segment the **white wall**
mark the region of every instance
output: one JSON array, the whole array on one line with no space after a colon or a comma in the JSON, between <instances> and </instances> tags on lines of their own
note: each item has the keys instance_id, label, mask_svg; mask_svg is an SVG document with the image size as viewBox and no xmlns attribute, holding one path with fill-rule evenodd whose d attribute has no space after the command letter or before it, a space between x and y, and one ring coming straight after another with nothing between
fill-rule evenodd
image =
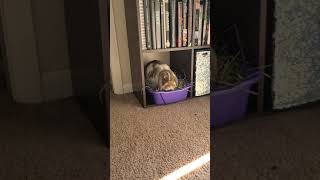
<instances>
[{"instance_id":1,"label":"white wall","mask_svg":"<svg viewBox=\"0 0 320 180\"><path fill-rule=\"evenodd\" d=\"M129 93L132 92L132 85L129 53L127 35L126 19L125 17L124 0L111 0L110 5L110 12L111 10L110 20L110 64L113 89L114 93L119 94Z\"/></svg>"}]
</instances>

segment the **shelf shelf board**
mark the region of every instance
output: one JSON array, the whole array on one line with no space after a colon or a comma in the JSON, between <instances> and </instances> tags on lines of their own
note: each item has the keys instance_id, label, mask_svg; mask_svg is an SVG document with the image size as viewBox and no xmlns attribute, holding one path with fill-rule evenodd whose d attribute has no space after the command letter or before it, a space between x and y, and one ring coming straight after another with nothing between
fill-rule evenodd
<instances>
[{"instance_id":1,"label":"shelf shelf board","mask_svg":"<svg viewBox=\"0 0 320 180\"><path fill-rule=\"evenodd\" d=\"M158 49L142 50L142 53L157 53L164 52L179 51L185 50L200 49L210 48L210 45L205 45L207 46L202 46L186 47L170 48Z\"/></svg>"}]
</instances>

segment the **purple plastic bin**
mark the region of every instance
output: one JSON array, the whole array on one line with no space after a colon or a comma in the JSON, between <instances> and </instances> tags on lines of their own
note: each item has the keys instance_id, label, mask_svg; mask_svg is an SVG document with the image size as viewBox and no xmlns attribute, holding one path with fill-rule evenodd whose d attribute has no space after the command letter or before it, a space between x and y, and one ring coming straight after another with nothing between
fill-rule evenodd
<instances>
[{"instance_id":1,"label":"purple plastic bin","mask_svg":"<svg viewBox=\"0 0 320 180\"><path fill-rule=\"evenodd\" d=\"M191 88L191 84L189 84L184 87L184 88L178 90L170 91L153 91L152 89L148 88L146 88L149 98L151 99L153 103L158 105L167 104L178 102L186 99L188 94L189 89Z\"/></svg>"},{"instance_id":2,"label":"purple plastic bin","mask_svg":"<svg viewBox=\"0 0 320 180\"><path fill-rule=\"evenodd\" d=\"M212 92L210 102L211 100L210 113L211 114L210 121L211 127L218 127L231 122L244 119L246 116L248 102L249 92L252 86L257 83L260 77L257 73L250 75L250 77L238 85L228 89L217 90Z\"/></svg>"}]
</instances>

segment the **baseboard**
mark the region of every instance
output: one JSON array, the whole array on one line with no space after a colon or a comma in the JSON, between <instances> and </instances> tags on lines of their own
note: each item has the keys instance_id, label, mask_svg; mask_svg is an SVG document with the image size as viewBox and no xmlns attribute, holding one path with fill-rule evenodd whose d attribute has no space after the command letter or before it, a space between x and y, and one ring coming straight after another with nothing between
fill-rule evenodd
<instances>
[{"instance_id":1,"label":"baseboard","mask_svg":"<svg viewBox=\"0 0 320 180\"><path fill-rule=\"evenodd\" d=\"M132 84L130 83L126 83L128 84L124 84L123 87L123 94L132 93L133 91Z\"/></svg>"},{"instance_id":2,"label":"baseboard","mask_svg":"<svg viewBox=\"0 0 320 180\"><path fill-rule=\"evenodd\" d=\"M131 83L127 83L127 84L122 85L122 88L114 89L113 87L113 93L117 95L119 95L131 93L133 92L133 88Z\"/></svg>"}]
</instances>

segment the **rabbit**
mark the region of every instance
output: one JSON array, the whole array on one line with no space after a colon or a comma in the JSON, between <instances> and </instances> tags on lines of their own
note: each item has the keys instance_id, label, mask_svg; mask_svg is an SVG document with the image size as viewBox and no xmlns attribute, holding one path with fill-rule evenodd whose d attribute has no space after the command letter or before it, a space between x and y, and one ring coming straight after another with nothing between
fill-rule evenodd
<instances>
[{"instance_id":1,"label":"rabbit","mask_svg":"<svg viewBox=\"0 0 320 180\"><path fill-rule=\"evenodd\" d=\"M162 63L158 60L154 60L146 64L145 69L146 85L153 89L153 90L164 91L171 91L176 89L178 85L178 80L176 75L175 74L167 64L163 63Z\"/></svg>"}]
</instances>

